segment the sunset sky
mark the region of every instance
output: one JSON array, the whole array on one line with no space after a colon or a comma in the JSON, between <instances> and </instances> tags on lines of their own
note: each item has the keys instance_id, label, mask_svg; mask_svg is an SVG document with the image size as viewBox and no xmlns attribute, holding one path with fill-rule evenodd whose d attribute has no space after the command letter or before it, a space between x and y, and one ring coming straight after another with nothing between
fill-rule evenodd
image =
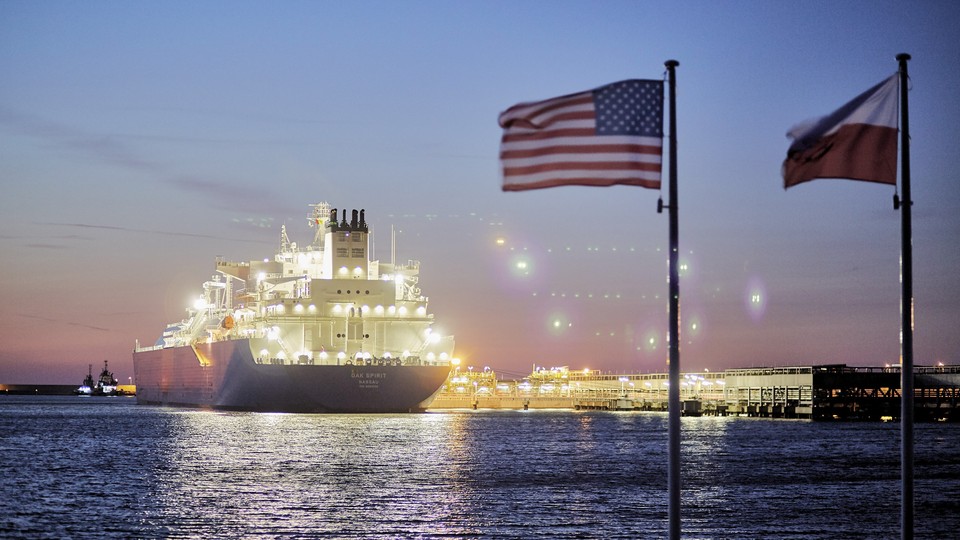
<instances>
[{"instance_id":1,"label":"sunset sky","mask_svg":"<svg viewBox=\"0 0 960 540\"><path fill-rule=\"evenodd\" d=\"M177 321L214 271L215 256L244 261L272 256L283 223L294 241L309 243L308 204L323 201L340 208L363 208L374 231L376 257L389 262L391 226L397 230L397 259L422 261L421 284L441 332L456 334L458 354L466 364L491 367L507 376L528 374L534 365L637 372L666 371L668 216L655 213L659 191L632 187L564 187L510 194L500 190L498 113L516 103L553 97L629 78L661 79L666 59L677 59L682 332L681 370L831 363L874 366L898 362L900 214L892 209L893 186L823 179L784 191L780 171L790 126L833 110L896 71L896 53L909 52L914 218L915 364L960 363L960 2L802 2L484 1L139 2L2 0L0 15L0 383L77 383L106 359L122 383L131 375L134 342L153 343L168 322Z\"/></svg>"}]
</instances>

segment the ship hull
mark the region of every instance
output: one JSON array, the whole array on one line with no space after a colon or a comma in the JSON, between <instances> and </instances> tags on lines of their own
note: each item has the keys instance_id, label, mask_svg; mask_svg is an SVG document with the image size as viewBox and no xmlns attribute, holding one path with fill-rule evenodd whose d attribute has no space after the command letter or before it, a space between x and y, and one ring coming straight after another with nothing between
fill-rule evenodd
<instances>
[{"instance_id":1,"label":"ship hull","mask_svg":"<svg viewBox=\"0 0 960 540\"><path fill-rule=\"evenodd\" d=\"M413 365L316 365L267 364L255 362L249 339L240 339L190 346L173 347L135 352L133 356L137 390L137 399L139 404L198 407L231 410L308 413L381 413L422 411L438 392L449 374L449 366Z\"/></svg>"}]
</instances>

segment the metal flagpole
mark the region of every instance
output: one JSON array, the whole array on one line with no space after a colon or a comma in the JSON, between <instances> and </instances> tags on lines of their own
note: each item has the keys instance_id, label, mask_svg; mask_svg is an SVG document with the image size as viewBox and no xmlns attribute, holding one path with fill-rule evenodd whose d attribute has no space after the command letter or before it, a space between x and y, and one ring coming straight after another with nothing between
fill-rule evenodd
<instances>
[{"instance_id":1,"label":"metal flagpole","mask_svg":"<svg viewBox=\"0 0 960 540\"><path fill-rule=\"evenodd\" d=\"M902 202L895 200L895 208L899 207L901 213L901 282L902 286L901 303L901 464L902 485L901 506L901 540L912 540L914 519L914 477L913 462L914 438L913 434L914 394L913 331L912 254L910 168L908 102L908 82L907 61L911 59L910 54L902 53L895 56L899 63L900 84L901 136L901 178Z\"/></svg>"},{"instance_id":2,"label":"metal flagpole","mask_svg":"<svg viewBox=\"0 0 960 540\"><path fill-rule=\"evenodd\" d=\"M678 248L677 150L676 111L676 86L675 69L680 63L675 60L669 60L664 63L667 68L669 82L669 165L670 169L669 184L669 240L670 244L669 259L669 376L668 415L669 436L668 447L669 457L668 474L669 508L669 540L679 540L681 530L680 505L680 373L679 344L680 340L679 317Z\"/></svg>"}]
</instances>

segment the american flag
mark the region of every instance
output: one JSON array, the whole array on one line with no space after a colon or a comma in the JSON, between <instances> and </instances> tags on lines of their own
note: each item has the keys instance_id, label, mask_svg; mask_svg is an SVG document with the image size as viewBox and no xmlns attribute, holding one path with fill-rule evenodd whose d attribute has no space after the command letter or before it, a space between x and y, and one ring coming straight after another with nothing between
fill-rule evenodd
<instances>
[{"instance_id":1,"label":"american flag","mask_svg":"<svg viewBox=\"0 0 960 540\"><path fill-rule=\"evenodd\" d=\"M660 188L663 132L663 80L623 80L591 90L537 102L517 104L500 114L499 123L503 130L500 155L503 171L503 191L514 191L545 188L566 185L606 186L624 184L656 189Z\"/></svg>"}]
</instances>

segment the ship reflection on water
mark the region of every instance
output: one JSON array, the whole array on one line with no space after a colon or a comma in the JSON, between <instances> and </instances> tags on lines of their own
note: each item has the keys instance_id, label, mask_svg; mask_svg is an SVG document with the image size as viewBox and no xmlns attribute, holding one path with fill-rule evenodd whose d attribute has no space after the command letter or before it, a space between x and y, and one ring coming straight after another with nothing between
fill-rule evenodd
<instances>
[{"instance_id":1,"label":"ship reflection on water","mask_svg":"<svg viewBox=\"0 0 960 540\"><path fill-rule=\"evenodd\" d=\"M178 435L164 444L162 465L157 473L154 496L160 505L157 522L170 532L189 531L225 536L267 535L281 537L328 534L338 537L371 535L404 536L437 533L439 527L451 534L467 534L467 526L457 526L456 509L464 503L459 498L463 491L449 488L458 483L458 468L469 459L461 442L452 436L460 419L453 415L341 415L331 416L224 413L187 411L177 413L173 422Z\"/></svg>"}]
</instances>

